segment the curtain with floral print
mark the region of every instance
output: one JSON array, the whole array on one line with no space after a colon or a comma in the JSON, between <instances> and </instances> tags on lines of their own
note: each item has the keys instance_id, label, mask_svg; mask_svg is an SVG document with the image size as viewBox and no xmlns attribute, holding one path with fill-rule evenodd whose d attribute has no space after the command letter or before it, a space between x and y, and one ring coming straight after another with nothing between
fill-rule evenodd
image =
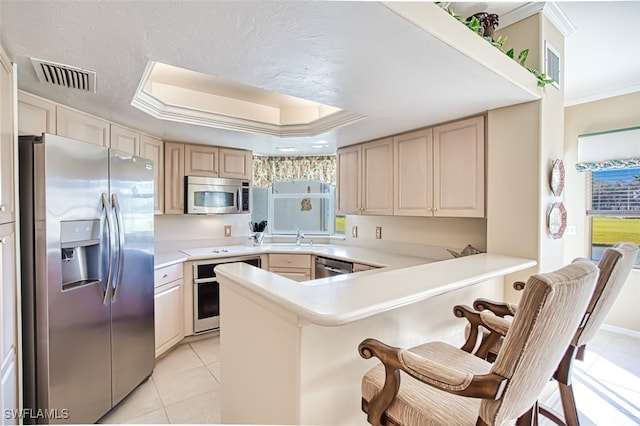
<instances>
[{"instance_id":1,"label":"curtain with floral print","mask_svg":"<svg viewBox=\"0 0 640 426\"><path fill-rule=\"evenodd\" d=\"M253 185L259 187L265 187L269 185L273 182L283 181L304 180L315 180L329 184L336 185L336 156L288 156L284 157L266 156L253 156L253 163L254 168L253 179Z\"/></svg>"}]
</instances>

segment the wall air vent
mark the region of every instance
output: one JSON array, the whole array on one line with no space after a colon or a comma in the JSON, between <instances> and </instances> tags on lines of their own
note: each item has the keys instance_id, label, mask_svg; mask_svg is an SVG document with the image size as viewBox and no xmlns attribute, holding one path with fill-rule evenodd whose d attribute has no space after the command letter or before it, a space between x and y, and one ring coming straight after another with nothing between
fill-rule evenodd
<instances>
[{"instance_id":1,"label":"wall air vent","mask_svg":"<svg viewBox=\"0 0 640 426\"><path fill-rule=\"evenodd\" d=\"M560 55L558 51L547 41L545 41L545 72L549 77L553 79L553 85L558 88L560 87L561 71L561 64Z\"/></svg>"},{"instance_id":2,"label":"wall air vent","mask_svg":"<svg viewBox=\"0 0 640 426\"><path fill-rule=\"evenodd\" d=\"M83 90L94 93L96 92L96 72L89 70L76 67L33 58L31 58L37 77L42 82L65 87Z\"/></svg>"}]
</instances>

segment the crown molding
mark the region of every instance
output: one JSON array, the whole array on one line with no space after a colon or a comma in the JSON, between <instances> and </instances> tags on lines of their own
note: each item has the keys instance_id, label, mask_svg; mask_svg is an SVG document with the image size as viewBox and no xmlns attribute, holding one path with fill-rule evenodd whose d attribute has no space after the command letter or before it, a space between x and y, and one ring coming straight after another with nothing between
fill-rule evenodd
<instances>
[{"instance_id":1,"label":"crown molding","mask_svg":"<svg viewBox=\"0 0 640 426\"><path fill-rule=\"evenodd\" d=\"M535 14L542 12L566 38L576 30L575 25L571 22L567 16L558 4L554 2L528 2L507 13L504 14L499 17L501 27L503 28L508 26Z\"/></svg>"}]
</instances>

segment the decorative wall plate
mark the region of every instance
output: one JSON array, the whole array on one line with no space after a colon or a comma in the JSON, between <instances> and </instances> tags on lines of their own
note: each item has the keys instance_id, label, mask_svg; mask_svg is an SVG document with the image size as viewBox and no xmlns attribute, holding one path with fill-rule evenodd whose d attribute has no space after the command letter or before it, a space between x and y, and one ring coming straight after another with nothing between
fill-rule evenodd
<instances>
[{"instance_id":1,"label":"decorative wall plate","mask_svg":"<svg viewBox=\"0 0 640 426\"><path fill-rule=\"evenodd\" d=\"M549 182L551 190L554 196L561 196L564 186L565 174L565 170L564 165L562 160L556 159L553 164L552 169L550 174L550 178Z\"/></svg>"},{"instance_id":2,"label":"decorative wall plate","mask_svg":"<svg viewBox=\"0 0 640 426\"><path fill-rule=\"evenodd\" d=\"M562 202L558 202L553 204L549 212L548 219L548 227L551 234L554 239L558 239L562 237L565 231L567 224L567 214L565 206Z\"/></svg>"}]
</instances>

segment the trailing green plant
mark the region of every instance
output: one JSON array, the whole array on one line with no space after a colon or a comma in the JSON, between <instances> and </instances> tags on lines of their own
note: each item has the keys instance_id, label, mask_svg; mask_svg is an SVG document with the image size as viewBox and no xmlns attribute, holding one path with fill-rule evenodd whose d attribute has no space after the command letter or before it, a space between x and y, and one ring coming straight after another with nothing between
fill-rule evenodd
<instances>
[{"instance_id":1,"label":"trailing green plant","mask_svg":"<svg viewBox=\"0 0 640 426\"><path fill-rule=\"evenodd\" d=\"M530 49L525 49L519 53L517 59L515 57L515 53L513 48L505 52L504 48L507 38L501 35L495 40L492 37L484 36L484 29L480 21L477 17L473 16L466 20L459 15L455 14L450 8L444 8L449 14L468 28L480 36L511 58L517 61L522 66L534 75L538 81L537 85L544 88L547 84L555 82L545 73L544 73L534 68L527 67L525 64Z\"/></svg>"}]
</instances>

